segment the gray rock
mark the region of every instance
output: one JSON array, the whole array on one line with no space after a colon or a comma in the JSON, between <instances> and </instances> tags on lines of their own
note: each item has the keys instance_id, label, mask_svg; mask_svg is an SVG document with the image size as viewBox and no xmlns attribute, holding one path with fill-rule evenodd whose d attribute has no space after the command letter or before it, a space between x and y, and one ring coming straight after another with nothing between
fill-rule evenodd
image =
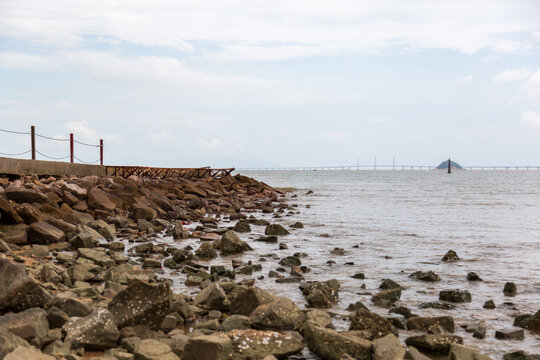
<instances>
[{"instance_id":1,"label":"gray rock","mask_svg":"<svg viewBox=\"0 0 540 360\"><path fill-rule=\"evenodd\" d=\"M302 319L302 312L294 302L287 298L279 298L272 302L258 306L250 315L250 320L253 328L265 330L292 330Z\"/></svg>"},{"instance_id":2,"label":"gray rock","mask_svg":"<svg viewBox=\"0 0 540 360\"><path fill-rule=\"evenodd\" d=\"M222 328L224 332L227 332L233 330L240 330L249 329L250 327L250 320L248 316L240 315L231 315L227 317L226 317L222 324Z\"/></svg>"},{"instance_id":3,"label":"gray rock","mask_svg":"<svg viewBox=\"0 0 540 360\"><path fill-rule=\"evenodd\" d=\"M504 295L509 296L515 296L517 293L517 287L515 283L511 282L506 282L504 286L503 291Z\"/></svg>"},{"instance_id":4,"label":"gray rock","mask_svg":"<svg viewBox=\"0 0 540 360\"><path fill-rule=\"evenodd\" d=\"M266 226L265 231L265 235L279 236L283 236L291 233L281 225L279 224L270 224Z\"/></svg>"},{"instance_id":5,"label":"gray rock","mask_svg":"<svg viewBox=\"0 0 540 360\"><path fill-rule=\"evenodd\" d=\"M212 242L208 241L206 241L202 243L201 244L195 253L199 258L204 259L209 259L217 257L216 251L215 250L212 244Z\"/></svg>"},{"instance_id":6,"label":"gray rock","mask_svg":"<svg viewBox=\"0 0 540 360\"><path fill-rule=\"evenodd\" d=\"M276 297L270 293L257 287L250 287L237 294L231 302L230 306L230 310L232 314L238 314L242 315L249 316L254 309L263 304L269 303L276 300Z\"/></svg>"},{"instance_id":7,"label":"gray rock","mask_svg":"<svg viewBox=\"0 0 540 360\"><path fill-rule=\"evenodd\" d=\"M105 221L101 220L95 220L88 223L88 226L96 231L101 235L107 240L113 240L116 236L116 230L114 225L112 224L107 224Z\"/></svg>"},{"instance_id":8,"label":"gray rock","mask_svg":"<svg viewBox=\"0 0 540 360\"><path fill-rule=\"evenodd\" d=\"M471 296L470 292L466 290L454 289L452 290L444 290L440 291L439 295L439 299L445 301L460 303L463 302L471 302Z\"/></svg>"},{"instance_id":9,"label":"gray rock","mask_svg":"<svg viewBox=\"0 0 540 360\"><path fill-rule=\"evenodd\" d=\"M234 330L227 333L230 338L234 354L233 353L232 358L239 358L244 359L255 358L259 359L268 356L274 356L278 358L283 358L300 353L305 347L302 341L302 337L297 333L291 333L283 334L272 331L265 331L249 329L245 330Z\"/></svg>"},{"instance_id":10,"label":"gray rock","mask_svg":"<svg viewBox=\"0 0 540 360\"><path fill-rule=\"evenodd\" d=\"M460 259L455 251L451 250L449 250L442 259L442 261L447 262L454 262L460 260Z\"/></svg>"},{"instance_id":11,"label":"gray rock","mask_svg":"<svg viewBox=\"0 0 540 360\"><path fill-rule=\"evenodd\" d=\"M457 344L451 344L450 347L448 360L492 360L492 358L486 355L481 354L473 349Z\"/></svg>"},{"instance_id":12,"label":"gray rock","mask_svg":"<svg viewBox=\"0 0 540 360\"><path fill-rule=\"evenodd\" d=\"M27 341L20 337L8 331L0 333L0 359L4 359L5 356L20 346L23 347L30 347L30 345Z\"/></svg>"},{"instance_id":13,"label":"gray rock","mask_svg":"<svg viewBox=\"0 0 540 360\"><path fill-rule=\"evenodd\" d=\"M89 316L81 318L73 318L64 325L63 329L67 335L64 342L74 349L83 347L87 350L102 350L114 347L119 337L119 332L112 315L107 309L102 308L94 310Z\"/></svg>"},{"instance_id":14,"label":"gray rock","mask_svg":"<svg viewBox=\"0 0 540 360\"><path fill-rule=\"evenodd\" d=\"M372 343L369 341L339 333L334 330L320 327L314 324L308 322L304 328L304 340L309 349L314 353L324 359L333 360L341 360L344 354L350 355L352 358L362 360L372 360Z\"/></svg>"},{"instance_id":15,"label":"gray rock","mask_svg":"<svg viewBox=\"0 0 540 360\"><path fill-rule=\"evenodd\" d=\"M398 360L403 359L406 350L401 344L398 338L391 334L389 334L384 337L373 340L373 350L374 360Z\"/></svg>"},{"instance_id":16,"label":"gray rock","mask_svg":"<svg viewBox=\"0 0 540 360\"><path fill-rule=\"evenodd\" d=\"M47 320L46 313L43 309L36 308L32 308L18 313L9 313L0 317L0 333L5 332L9 332L22 338L28 341L47 335L49 329L49 325Z\"/></svg>"},{"instance_id":17,"label":"gray rock","mask_svg":"<svg viewBox=\"0 0 540 360\"><path fill-rule=\"evenodd\" d=\"M389 334L397 335L397 331L395 327L386 319L377 314L365 309L359 308L354 314L351 320L349 331L353 330L357 330L364 331L373 339L383 337Z\"/></svg>"},{"instance_id":18,"label":"gray rock","mask_svg":"<svg viewBox=\"0 0 540 360\"><path fill-rule=\"evenodd\" d=\"M408 319L407 322L407 329L412 330L427 331L430 327L434 325L438 325L446 331L449 332L454 332L455 328L454 320L451 316L425 317L416 316Z\"/></svg>"},{"instance_id":19,"label":"gray rock","mask_svg":"<svg viewBox=\"0 0 540 360\"><path fill-rule=\"evenodd\" d=\"M241 240L236 233L232 230L228 231L222 236L220 248L222 255L235 254L240 253L246 250L251 250L248 244Z\"/></svg>"},{"instance_id":20,"label":"gray rock","mask_svg":"<svg viewBox=\"0 0 540 360\"><path fill-rule=\"evenodd\" d=\"M450 345L453 344L462 344L463 340L461 337L453 335L435 334L423 334L425 335L414 336L408 337L405 342L409 347L412 346L421 350L432 353L446 355L449 353Z\"/></svg>"},{"instance_id":21,"label":"gray rock","mask_svg":"<svg viewBox=\"0 0 540 360\"><path fill-rule=\"evenodd\" d=\"M230 354L233 352L231 340L228 335L221 333L215 333L217 334L210 335L196 336L189 339L184 348L184 354L181 360L225 360L230 359Z\"/></svg>"},{"instance_id":22,"label":"gray rock","mask_svg":"<svg viewBox=\"0 0 540 360\"><path fill-rule=\"evenodd\" d=\"M408 276L410 277L409 278L417 279L418 280L432 282L436 282L441 280L440 276L435 273L432 271L425 272L423 271L417 271Z\"/></svg>"},{"instance_id":23,"label":"gray rock","mask_svg":"<svg viewBox=\"0 0 540 360\"><path fill-rule=\"evenodd\" d=\"M171 302L172 294L169 283L165 282L158 284L151 284L141 280L131 280L127 288L116 295L109 304L108 307L116 323L120 328L131 325L144 324L149 326L154 329L159 329L162 321L169 312Z\"/></svg>"},{"instance_id":24,"label":"gray rock","mask_svg":"<svg viewBox=\"0 0 540 360\"><path fill-rule=\"evenodd\" d=\"M145 339L140 342L136 347L134 353L134 360L181 360L177 355L173 353L169 345L168 345L163 342L153 339Z\"/></svg>"},{"instance_id":25,"label":"gray rock","mask_svg":"<svg viewBox=\"0 0 540 360\"><path fill-rule=\"evenodd\" d=\"M502 340L523 340L524 338L524 330L520 329L500 329L502 330L497 330L495 333L495 338Z\"/></svg>"},{"instance_id":26,"label":"gray rock","mask_svg":"<svg viewBox=\"0 0 540 360\"><path fill-rule=\"evenodd\" d=\"M94 249L86 248L77 248L77 256L80 258L85 258L90 260L97 265L109 268L115 265L115 261L108 255L106 254L105 249L99 248Z\"/></svg>"},{"instance_id":27,"label":"gray rock","mask_svg":"<svg viewBox=\"0 0 540 360\"><path fill-rule=\"evenodd\" d=\"M49 355L44 354L36 348L32 347L25 347L19 346L5 357L4 360L22 360L20 359L29 360L56 360L55 358Z\"/></svg>"},{"instance_id":28,"label":"gray rock","mask_svg":"<svg viewBox=\"0 0 540 360\"><path fill-rule=\"evenodd\" d=\"M401 296L401 288L391 288L393 289L384 290L377 293L372 296L372 302L378 306L387 308L391 306L395 302L399 300Z\"/></svg>"},{"instance_id":29,"label":"gray rock","mask_svg":"<svg viewBox=\"0 0 540 360\"><path fill-rule=\"evenodd\" d=\"M219 284L213 283L208 286L201 291L197 295L194 300L194 305L208 309L223 311L229 311L230 302L224 290Z\"/></svg>"}]
</instances>

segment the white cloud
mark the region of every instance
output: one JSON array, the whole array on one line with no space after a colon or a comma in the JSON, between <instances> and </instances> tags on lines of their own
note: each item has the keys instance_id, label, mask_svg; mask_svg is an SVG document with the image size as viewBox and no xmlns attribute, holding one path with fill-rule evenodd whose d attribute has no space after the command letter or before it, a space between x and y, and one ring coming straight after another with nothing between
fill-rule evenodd
<instances>
[{"instance_id":1,"label":"white cloud","mask_svg":"<svg viewBox=\"0 0 540 360\"><path fill-rule=\"evenodd\" d=\"M219 139L215 138L209 141L208 141L204 139L200 139L197 143L197 146L207 151L213 150L222 146L222 141Z\"/></svg>"},{"instance_id":2,"label":"white cloud","mask_svg":"<svg viewBox=\"0 0 540 360\"><path fill-rule=\"evenodd\" d=\"M540 70L538 70L523 84L523 88L525 92L528 97L535 101L540 101Z\"/></svg>"},{"instance_id":3,"label":"white cloud","mask_svg":"<svg viewBox=\"0 0 540 360\"><path fill-rule=\"evenodd\" d=\"M517 81L526 79L527 78L531 75L532 71L530 68L520 68L522 69L507 70L497 75L493 78L493 81L497 83L504 83Z\"/></svg>"},{"instance_id":4,"label":"white cloud","mask_svg":"<svg viewBox=\"0 0 540 360\"><path fill-rule=\"evenodd\" d=\"M120 141L120 137L118 135L104 132L100 132L96 130L91 128L87 120L83 120L81 121L69 121L63 124L63 128L71 133L73 132L75 140L86 142L90 145L98 145L101 138L107 141L112 141L116 142Z\"/></svg>"},{"instance_id":5,"label":"white cloud","mask_svg":"<svg viewBox=\"0 0 540 360\"><path fill-rule=\"evenodd\" d=\"M278 60L292 57L320 55L374 53L390 49L448 49L471 53L487 48L503 52L512 52L538 48L538 21L539 3L533 0L518 2L478 0L461 0L442 2L419 0L404 5L402 0L391 0L383 2L364 2L353 0L338 0L331 2L295 1L281 0L253 2L248 0L210 0L202 2L167 0L143 1L89 1L53 0L45 2L40 0L8 1L2 3L0 36L60 48L80 48L89 43L103 43L104 39L113 45L122 42L145 46L162 47L189 53L200 51L201 44L212 44L221 60Z\"/></svg>"},{"instance_id":6,"label":"white cloud","mask_svg":"<svg viewBox=\"0 0 540 360\"><path fill-rule=\"evenodd\" d=\"M471 74L469 75L458 78L454 80L454 83L458 84L462 84L471 82L474 78L474 75Z\"/></svg>"},{"instance_id":7,"label":"white cloud","mask_svg":"<svg viewBox=\"0 0 540 360\"><path fill-rule=\"evenodd\" d=\"M527 111L522 113L522 117L521 118L522 122L530 126L536 127L540 127L540 113L537 113L533 111Z\"/></svg>"}]
</instances>

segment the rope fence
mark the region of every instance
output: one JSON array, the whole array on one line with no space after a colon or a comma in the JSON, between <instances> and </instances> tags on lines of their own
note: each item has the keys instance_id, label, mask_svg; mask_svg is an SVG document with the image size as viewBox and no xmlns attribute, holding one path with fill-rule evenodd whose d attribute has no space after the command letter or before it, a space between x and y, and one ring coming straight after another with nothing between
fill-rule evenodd
<instances>
[{"instance_id":1,"label":"rope fence","mask_svg":"<svg viewBox=\"0 0 540 360\"><path fill-rule=\"evenodd\" d=\"M71 133L69 138L52 137L37 133L35 130L35 126L31 126L31 132L26 132L3 129L0 128L0 132L17 135L30 135L31 144L31 148L26 151L18 153L8 153L0 152L0 155L7 156L22 156L31 153L31 159L36 160L36 153L47 159L52 160L65 160L69 158L71 163L74 163L74 159L83 164L94 164L99 163L103 166L103 141L101 138L99 144L90 144L73 139L75 134ZM42 152L36 149L36 137L52 141L65 142L70 142L70 151L68 155L57 157L42 153ZM75 144L95 148L99 148L99 157L96 161L90 162L83 161L75 155Z\"/></svg>"}]
</instances>

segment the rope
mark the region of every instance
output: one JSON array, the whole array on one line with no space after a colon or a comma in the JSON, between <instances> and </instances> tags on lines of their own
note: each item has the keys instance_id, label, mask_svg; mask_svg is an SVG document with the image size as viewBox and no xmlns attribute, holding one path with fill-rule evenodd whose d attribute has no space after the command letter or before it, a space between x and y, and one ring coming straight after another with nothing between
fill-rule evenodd
<instances>
[{"instance_id":1,"label":"rope","mask_svg":"<svg viewBox=\"0 0 540 360\"><path fill-rule=\"evenodd\" d=\"M66 159L70 157L70 155L68 155L64 157L51 157L46 155L42 153L37 150L36 151L36 152L46 158L54 160L61 160Z\"/></svg>"},{"instance_id":2,"label":"rope","mask_svg":"<svg viewBox=\"0 0 540 360\"><path fill-rule=\"evenodd\" d=\"M20 153L15 154L1 153L0 151L0 155L11 156L17 156L26 154L31 152L31 150L28 150L28 151Z\"/></svg>"},{"instance_id":3,"label":"rope","mask_svg":"<svg viewBox=\"0 0 540 360\"><path fill-rule=\"evenodd\" d=\"M0 129L0 131L8 133L17 134L25 135L29 135L31 133L27 132L21 132L13 131L2 129Z\"/></svg>"},{"instance_id":4,"label":"rope","mask_svg":"<svg viewBox=\"0 0 540 360\"><path fill-rule=\"evenodd\" d=\"M42 138L50 140L61 141L70 141L69 139L55 138L50 137L46 136L36 133L35 135Z\"/></svg>"},{"instance_id":5,"label":"rope","mask_svg":"<svg viewBox=\"0 0 540 360\"><path fill-rule=\"evenodd\" d=\"M100 159L97 160L93 162L86 162L80 159L74 155L74 158L80 162L86 164L94 164L100 161Z\"/></svg>"},{"instance_id":6,"label":"rope","mask_svg":"<svg viewBox=\"0 0 540 360\"><path fill-rule=\"evenodd\" d=\"M85 143L75 140L74 141L74 142L85 146L94 147L100 147L100 145L94 145Z\"/></svg>"}]
</instances>

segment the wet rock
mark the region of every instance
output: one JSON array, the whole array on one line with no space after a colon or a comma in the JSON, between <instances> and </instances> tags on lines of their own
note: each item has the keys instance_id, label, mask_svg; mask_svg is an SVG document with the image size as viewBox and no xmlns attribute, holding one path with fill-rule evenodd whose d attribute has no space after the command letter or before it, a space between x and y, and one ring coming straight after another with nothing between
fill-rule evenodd
<instances>
[{"instance_id":1,"label":"wet rock","mask_svg":"<svg viewBox=\"0 0 540 360\"><path fill-rule=\"evenodd\" d=\"M479 324L473 333L473 337L479 339L484 339L486 335L486 328L484 324Z\"/></svg>"},{"instance_id":2,"label":"wet rock","mask_svg":"<svg viewBox=\"0 0 540 360\"><path fill-rule=\"evenodd\" d=\"M520 329L500 329L502 330L497 330L495 333L495 338L502 340L523 340L524 338L524 330Z\"/></svg>"},{"instance_id":3,"label":"wet rock","mask_svg":"<svg viewBox=\"0 0 540 360\"><path fill-rule=\"evenodd\" d=\"M276 300L276 297L270 293L257 287L248 287L248 288L237 294L231 302L230 307L230 312L233 314L238 314L248 316L259 306L265 304L270 303Z\"/></svg>"},{"instance_id":4,"label":"wet rock","mask_svg":"<svg viewBox=\"0 0 540 360\"><path fill-rule=\"evenodd\" d=\"M389 279L384 279L380 285L379 286L380 289L388 290L391 289L403 289L403 287L393 280Z\"/></svg>"},{"instance_id":5,"label":"wet rock","mask_svg":"<svg viewBox=\"0 0 540 360\"><path fill-rule=\"evenodd\" d=\"M29 360L55 360L55 358L51 356L44 354L36 348L32 347L26 347L20 346L7 355L3 360L22 360L20 359Z\"/></svg>"},{"instance_id":6,"label":"wet rock","mask_svg":"<svg viewBox=\"0 0 540 360\"><path fill-rule=\"evenodd\" d=\"M425 272L423 271L417 271L408 276L411 278L423 281L434 282L441 281L441 277L432 271Z\"/></svg>"},{"instance_id":7,"label":"wet rock","mask_svg":"<svg viewBox=\"0 0 540 360\"><path fill-rule=\"evenodd\" d=\"M271 243L277 243L278 241L278 237L276 236L261 236L254 240L257 241Z\"/></svg>"},{"instance_id":8,"label":"wet rock","mask_svg":"<svg viewBox=\"0 0 540 360\"><path fill-rule=\"evenodd\" d=\"M61 242L65 240L65 233L61 230L53 226L48 223L43 221L39 221L34 223L29 226L28 231L28 242L36 244L48 244Z\"/></svg>"},{"instance_id":9,"label":"wet rock","mask_svg":"<svg viewBox=\"0 0 540 360\"><path fill-rule=\"evenodd\" d=\"M278 298L278 299L270 303L259 305L250 315L250 320L253 328L264 330L290 330L294 329L296 324L302 319L302 313L296 304L289 299L285 298Z\"/></svg>"},{"instance_id":10,"label":"wet rock","mask_svg":"<svg viewBox=\"0 0 540 360\"><path fill-rule=\"evenodd\" d=\"M266 226L265 231L265 235L282 236L290 234L290 232L281 225L279 224L270 224Z\"/></svg>"},{"instance_id":11,"label":"wet rock","mask_svg":"<svg viewBox=\"0 0 540 360\"><path fill-rule=\"evenodd\" d=\"M365 274L363 273L357 273L353 275L352 278L357 279L365 279Z\"/></svg>"},{"instance_id":12,"label":"wet rock","mask_svg":"<svg viewBox=\"0 0 540 360\"><path fill-rule=\"evenodd\" d=\"M532 333L535 334L540 334L540 310L539 310L529 319L525 327Z\"/></svg>"},{"instance_id":13,"label":"wet rock","mask_svg":"<svg viewBox=\"0 0 540 360\"><path fill-rule=\"evenodd\" d=\"M9 201L0 196L0 217L1 221L5 224L9 224L10 225L22 223L24 222L23 218L21 217L11 205Z\"/></svg>"},{"instance_id":14,"label":"wet rock","mask_svg":"<svg viewBox=\"0 0 540 360\"><path fill-rule=\"evenodd\" d=\"M250 225L245 221L238 221L235 225L233 230L237 232L250 232L251 230Z\"/></svg>"},{"instance_id":15,"label":"wet rock","mask_svg":"<svg viewBox=\"0 0 540 360\"><path fill-rule=\"evenodd\" d=\"M372 301L375 305L388 308L389 307L395 302L399 300L401 295L401 289L399 288L392 288L394 289L384 290L377 293L372 296Z\"/></svg>"},{"instance_id":16,"label":"wet rock","mask_svg":"<svg viewBox=\"0 0 540 360\"><path fill-rule=\"evenodd\" d=\"M217 254L211 242L207 241L206 241L202 243L201 244L195 253L199 258L204 259L209 259L217 257Z\"/></svg>"},{"instance_id":17,"label":"wet rock","mask_svg":"<svg viewBox=\"0 0 540 360\"><path fill-rule=\"evenodd\" d=\"M411 346L410 345L405 355L404 359L409 360L430 360L432 359L422 354L415 348Z\"/></svg>"},{"instance_id":18,"label":"wet rock","mask_svg":"<svg viewBox=\"0 0 540 360\"><path fill-rule=\"evenodd\" d=\"M4 332L0 334L0 359L4 359L5 356L16 349L18 347L30 347L30 345L27 341L20 337L10 332Z\"/></svg>"},{"instance_id":19,"label":"wet rock","mask_svg":"<svg viewBox=\"0 0 540 360\"><path fill-rule=\"evenodd\" d=\"M231 230L222 235L220 248L222 255L242 253L244 251L248 250L252 250L250 246L239 238L237 234Z\"/></svg>"},{"instance_id":20,"label":"wet rock","mask_svg":"<svg viewBox=\"0 0 540 360\"><path fill-rule=\"evenodd\" d=\"M455 309L455 305L449 303L437 302L426 302L419 305L419 308L424 309L431 308L443 310L450 310Z\"/></svg>"},{"instance_id":21,"label":"wet rock","mask_svg":"<svg viewBox=\"0 0 540 360\"><path fill-rule=\"evenodd\" d=\"M173 238L178 240L179 239L185 239L189 238L190 235L189 230L183 227L182 222L176 219L173 231Z\"/></svg>"},{"instance_id":22,"label":"wet rock","mask_svg":"<svg viewBox=\"0 0 540 360\"><path fill-rule=\"evenodd\" d=\"M515 296L517 293L517 286L512 282L506 282L503 289L503 292L505 296Z\"/></svg>"},{"instance_id":23,"label":"wet rock","mask_svg":"<svg viewBox=\"0 0 540 360\"><path fill-rule=\"evenodd\" d=\"M312 352L324 359L333 360L341 360L345 353L355 359L368 360L372 360L372 343L369 341L339 333L332 329L324 328L308 322L305 327L303 335L305 343Z\"/></svg>"},{"instance_id":24,"label":"wet rock","mask_svg":"<svg viewBox=\"0 0 540 360\"><path fill-rule=\"evenodd\" d=\"M290 225L291 228L300 229L304 228L304 227L303 223L299 222L295 222L294 224Z\"/></svg>"},{"instance_id":25,"label":"wet rock","mask_svg":"<svg viewBox=\"0 0 540 360\"><path fill-rule=\"evenodd\" d=\"M404 341L408 346L412 346L426 352L437 354L447 355L449 352L451 344L462 344L463 340L461 337L453 335L435 334L425 334L423 335L409 337Z\"/></svg>"},{"instance_id":26,"label":"wet rock","mask_svg":"<svg viewBox=\"0 0 540 360\"><path fill-rule=\"evenodd\" d=\"M493 300L489 300L484 303L483 308L488 309L495 309L496 307L496 306Z\"/></svg>"},{"instance_id":27,"label":"wet rock","mask_svg":"<svg viewBox=\"0 0 540 360\"><path fill-rule=\"evenodd\" d=\"M88 206L93 209L106 211L110 212L114 210L116 206L110 199L107 193L102 190L98 188L94 188L88 192Z\"/></svg>"},{"instance_id":28,"label":"wet rock","mask_svg":"<svg viewBox=\"0 0 540 360\"><path fill-rule=\"evenodd\" d=\"M512 351L514 352L508 353L503 355L503 360L540 360L540 355L528 355L523 351Z\"/></svg>"},{"instance_id":29,"label":"wet rock","mask_svg":"<svg viewBox=\"0 0 540 360\"><path fill-rule=\"evenodd\" d=\"M470 281L483 281L480 277L479 275L474 272L469 272L467 275L467 280Z\"/></svg>"},{"instance_id":30,"label":"wet rock","mask_svg":"<svg viewBox=\"0 0 540 360\"><path fill-rule=\"evenodd\" d=\"M303 334L305 326L310 324L319 326L325 328L333 328L333 326L330 314L325 311L317 309L312 309L306 312L305 312L303 317L301 321L297 325L295 329Z\"/></svg>"},{"instance_id":31,"label":"wet rock","mask_svg":"<svg viewBox=\"0 0 540 360\"><path fill-rule=\"evenodd\" d=\"M321 282L316 281L303 284L300 287L307 300L310 307L316 307L320 308L329 307L333 304L337 304L339 297L339 283L336 279L332 279L327 281Z\"/></svg>"},{"instance_id":32,"label":"wet rock","mask_svg":"<svg viewBox=\"0 0 540 360\"><path fill-rule=\"evenodd\" d=\"M395 313L401 315L407 319L418 315L414 315L407 307L401 306L399 306L397 307L392 308L387 312L391 313Z\"/></svg>"},{"instance_id":33,"label":"wet rock","mask_svg":"<svg viewBox=\"0 0 540 360\"><path fill-rule=\"evenodd\" d=\"M455 251L451 250L449 250L444 256L442 259L442 261L447 262L454 262L460 260L460 259Z\"/></svg>"},{"instance_id":34,"label":"wet rock","mask_svg":"<svg viewBox=\"0 0 540 360\"><path fill-rule=\"evenodd\" d=\"M231 340L228 335L221 333L210 335L196 336L189 339L186 344L184 350L184 354L181 360L225 360L229 359L233 349Z\"/></svg>"},{"instance_id":35,"label":"wet rock","mask_svg":"<svg viewBox=\"0 0 540 360\"><path fill-rule=\"evenodd\" d=\"M386 319L377 314L365 309L357 309L352 317L350 326L349 331L353 330L357 330L364 331L373 339L382 337L391 334L397 335L397 331L395 327Z\"/></svg>"},{"instance_id":36,"label":"wet rock","mask_svg":"<svg viewBox=\"0 0 540 360\"><path fill-rule=\"evenodd\" d=\"M294 256L288 256L280 260L279 264L283 266L295 266L297 267L301 265L301 261L298 257Z\"/></svg>"},{"instance_id":37,"label":"wet rock","mask_svg":"<svg viewBox=\"0 0 540 360\"><path fill-rule=\"evenodd\" d=\"M439 299L445 301L460 303L463 302L471 302L471 296L470 292L466 290L454 289L452 290L442 290L439 294Z\"/></svg>"},{"instance_id":38,"label":"wet rock","mask_svg":"<svg viewBox=\"0 0 540 360\"><path fill-rule=\"evenodd\" d=\"M172 352L171 347L163 342L153 339L146 339L139 342L135 348L134 355L134 360L181 360L178 356Z\"/></svg>"},{"instance_id":39,"label":"wet rock","mask_svg":"<svg viewBox=\"0 0 540 360\"><path fill-rule=\"evenodd\" d=\"M43 309L36 308L32 308L18 313L9 313L0 317L0 333L9 332L22 338L28 341L47 335L49 329L49 325L47 320L46 313Z\"/></svg>"},{"instance_id":40,"label":"wet rock","mask_svg":"<svg viewBox=\"0 0 540 360\"><path fill-rule=\"evenodd\" d=\"M403 359L406 350L401 344L398 338L393 335L389 334L384 337L373 340L373 346L374 360L386 360Z\"/></svg>"},{"instance_id":41,"label":"wet rock","mask_svg":"<svg viewBox=\"0 0 540 360\"><path fill-rule=\"evenodd\" d=\"M41 307L49 300L50 295L37 284L33 279L26 275L25 271L20 267L3 258L0 258L0 313L10 312L8 311L19 312L34 307Z\"/></svg>"},{"instance_id":42,"label":"wet rock","mask_svg":"<svg viewBox=\"0 0 540 360\"><path fill-rule=\"evenodd\" d=\"M113 317L115 322L120 328L131 325L144 324L156 329L160 326L165 316L169 313L170 303L172 297L172 293L168 282L156 284L152 284L139 280L131 280L127 288L116 295L109 304L108 307Z\"/></svg>"},{"instance_id":43,"label":"wet rock","mask_svg":"<svg viewBox=\"0 0 540 360\"><path fill-rule=\"evenodd\" d=\"M448 332L454 332L455 328L454 319L450 316L426 317L415 316L408 319L407 322L407 329L414 330L427 331L429 327L435 325L439 325L443 329Z\"/></svg>"},{"instance_id":44,"label":"wet rock","mask_svg":"<svg viewBox=\"0 0 540 360\"><path fill-rule=\"evenodd\" d=\"M227 332L233 330L238 330L249 329L250 327L250 321L248 316L240 315L232 315L227 317L226 317L222 324L222 327L223 331Z\"/></svg>"},{"instance_id":45,"label":"wet rock","mask_svg":"<svg viewBox=\"0 0 540 360\"><path fill-rule=\"evenodd\" d=\"M107 309L101 308L96 310L86 317L80 318L73 318L62 327L67 334L65 342L73 348L78 348L83 347L87 350L102 350L114 347L119 337L119 332L112 315Z\"/></svg>"},{"instance_id":46,"label":"wet rock","mask_svg":"<svg viewBox=\"0 0 540 360\"><path fill-rule=\"evenodd\" d=\"M225 292L222 287L218 284L213 283L208 286L201 291L197 295L194 300L194 305L208 309L223 311L229 311L230 302Z\"/></svg>"},{"instance_id":47,"label":"wet rock","mask_svg":"<svg viewBox=\"0 0 540 360\"><path fill-rule=\"evenodd\" d=\"M297 333L282 334L274 331L265 331L249 329L247 330L234 330L227 333L231 340L233 351L232 359L247 359L254 358L261 359L267 356L273 356L281 358L300 353L304 349L305 345L303 344L301 336Z\"/></svg>"},{"instance_id":48,"label":"wet rock","mask_svg":"<svg viewBox=\"0 0 540 360\"><path fill-rule=\"evenodd\" d=\"M450 347L448 360L492 360L492 358L486 355L483 355L473 349L457 344L451 344Z\"/></svg>"}]
</instances>

